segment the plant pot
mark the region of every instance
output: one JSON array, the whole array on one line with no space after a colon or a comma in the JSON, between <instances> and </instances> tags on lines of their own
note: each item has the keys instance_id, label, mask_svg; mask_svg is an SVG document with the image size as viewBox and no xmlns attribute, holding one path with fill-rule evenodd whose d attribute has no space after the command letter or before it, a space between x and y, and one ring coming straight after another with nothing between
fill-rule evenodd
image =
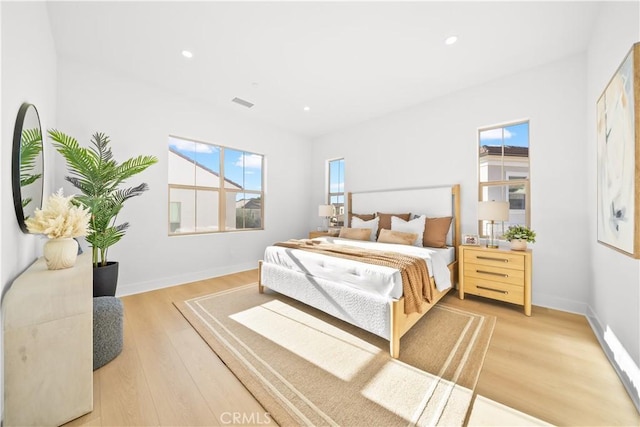
<instances>
[{"instance_id":1,"label":"plant pot","mask_svg":"<svg viewBox=\"0 0 640 427\"><path fill-rule=\"evenodd\" d=\"M44 244L43 253L48 270L58 270L73 267L77 259L78 243L72 238L57 238L55 239L50 239Z\"/></svg>"},{"instance_id":2,"label":"plant pot","mask_svg":"<svg viewBox=\"0 0 640 427\"><path fill-rule=\"evenodd\" d=\"M522 239L514 239L510 241L510 245L512 250L516 250L523 251L527 249L527 241Z\"/></svg>"},{"instance_id":3,"label":"plant pot","mask_svg":"<svg viewBox=\"0 0 640 427\"><path fill-rule=\"evenodd\" d=\"M107 262L106 266L93 267L93 297L104 296L115 296L118 276L118 262Z\"/></svg>"}]
</instances>

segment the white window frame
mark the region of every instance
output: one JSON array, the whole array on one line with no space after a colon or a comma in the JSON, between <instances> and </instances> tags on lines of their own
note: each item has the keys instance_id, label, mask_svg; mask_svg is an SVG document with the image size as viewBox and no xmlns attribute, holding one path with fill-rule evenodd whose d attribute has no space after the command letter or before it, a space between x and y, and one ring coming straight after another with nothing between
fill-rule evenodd
<instances>
[{"instance_id":1,"label":"white window frame","mask_svg":"<svg viewBox=\"0 0 640 427\"><path fill-rule=\"evenodd\" d=\"M345 206L346 200L344 188L344 178L345 162L343 156L342 158L338 158L327 160L326 165L326 176L327 190L326 194L327 196L326 203L328 204L335 205L331 203L332 197L342 197L342 205L338 207L334 206L334 215L335 221L332 220L332 225L337 226L344 225L345 211ZM331 169L331 162L342 161L342 169L343 173L342 176L343 192L332 192ZM342 221L339 219L342 218Z\"/></svg>"}]
</instances>

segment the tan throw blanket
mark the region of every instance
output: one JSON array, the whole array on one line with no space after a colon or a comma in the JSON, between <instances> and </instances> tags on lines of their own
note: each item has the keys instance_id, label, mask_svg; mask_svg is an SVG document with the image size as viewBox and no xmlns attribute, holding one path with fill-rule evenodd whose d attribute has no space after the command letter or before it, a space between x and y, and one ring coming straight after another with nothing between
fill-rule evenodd
<instances>
[{"instance_id":1,"label":"tan throw blanket","mask_svg":"<svg viewBox=\"0 0 640 427\"><path fill-rule=\"evenodd\" d=\"M430 284L428 268L424 259L394 252L357 248L305 239L292 239L285 242L278 242L273 245L289 248L297 249L353 260L376 265L391 267L400 271L402 279L404 299L404 308L405 314L409 314L422 311L422 301L432 302L432 288Z\"/></svg>"}]
</instances>

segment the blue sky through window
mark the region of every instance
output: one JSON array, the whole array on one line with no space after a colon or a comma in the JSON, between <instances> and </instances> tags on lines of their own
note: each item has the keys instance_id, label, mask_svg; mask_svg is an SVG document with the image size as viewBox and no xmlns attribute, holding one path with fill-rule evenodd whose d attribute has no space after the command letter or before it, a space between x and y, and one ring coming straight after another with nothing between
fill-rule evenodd
<instances>
[{"instance_id":1,"label":"blue sky through window","mask_svg":"<svg viewBox=\"0 0 640 427\"><path fill-rule=\"evenodd\" d=\"M529 123L526 122L506 126L502 128L496 128L480 131L480 145L495 146L506 145L506 146L529 147Z\"/></svg>"},{"instance_id":2,"label":"blue sky through window","mask_svg":"<svg viewBox=\"0 0 640 427\"><path fill-rule=\"evenodd\" d=\"M337 160L329 161L329 182L330 186L329 193L337 193L344 192L344 159ZM343 200L340 201L342 204Z\"/></svg>"},{"instance_id":3,"label":"blue sky through window","mask_svg":"<svg viewBox=\"0 0 640 427\"><path fill-rule=\"evenodd\" d=\"M224 168L225 172L225 178L247 190L262 191L262 155L232 149L228 148L224 148L225 156ZM220 147L214 145L191 141L169 136L169 144L170 148L203 166L219 174L220 172ZM256 196L252 194L245 195L242 193L238 195L240 198L249 197Z\"/></svg>"}]
</instances>

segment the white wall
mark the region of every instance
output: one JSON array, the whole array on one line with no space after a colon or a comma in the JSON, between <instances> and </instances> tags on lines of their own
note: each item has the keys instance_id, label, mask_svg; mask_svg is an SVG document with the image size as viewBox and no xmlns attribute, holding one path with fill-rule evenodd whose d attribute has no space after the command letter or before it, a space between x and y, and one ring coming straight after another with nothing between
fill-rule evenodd
<instances>
[{"instance_id":1,"label":"white wall","mask_svg":"<svg viewBox=\"0 0 640 427\"><path fill-rule=\"evenodd\" d=\"M324 192L324 164L327 159L345 156L346 191L460 183L462 194L462 233L477 233L477 129L484 126L524 119L530 120L531 192L531 224L538 236L534 248L533 304L582 313L586 311L589 278L587 225L586 152L585 148L586 132L586 57L579 55L456 93L319 138L313 142L313 172L312 203L320 203ZM569 251L564 237L568 234L575 240Z\"/></svg>"},{"instance_id":2,"label":"white wall","mask_svg":"<svg viewBox=\"0 0 640 427\"><path fill-rule=\"evenodd\" d=\"M309 205L308 189L310 185L310 145L307 140L251 120L251 109L231 113L219 111L197 101L180 97L161 89L116 73L80 64L64 58L58 58L58 129L76 137L81 144L88 144L91 134L101 130L110 136L114 155L119 162L138 154L155 155L160 162L129 181L131 185L147 182L151 189L141 196L128 201L117 220L131 222L125 238L110 249L109 258L120 261L118 294L122 295L255 268L267 245L279 240L307 235L307 215L301 215ZM168 237L168 208L168 138L169 134L245 150L265 155L265 230ZM62 158L57 153L56 185L71 189L63 180L67 172Z\"/></svg>"},{"instance_id":3,"label":"white wall","mask_svg":"<svg viewBox=\"0 0 640 427\"><path fill-rule=\"evenodd\" d=\"M2 255L1 282L4 287L36 259L40 252L43 242L39 237L23 234L18 226L13 206L11 179L11 156L14 125L19 108L23 102L34 104L38 110L42 127L53 126L56 120L56 54L45 3L37 2L2 2L2 95L2 125L1 170L3 174L1 182L2 206L1 227ZM51 192L52 162L51 148L45 145L45 195Z\"/></svg>"},{"instance_id":4,"label":"white wall","mask_svg":"<svg viewBox=\"0 0 640 427\"><path fill-rule=\"evenodd\" d=\"M11 156L14 124L20 105L24 102L33 103L38 110L43 128L54 125L56 120L55 98L56 94L56 56L54 43L51 32L45 3L1 2L1 62L2 66L1 85L2 100L1 102L2 144L0 148L0 192L2 200L0 215L0 251L1 255L0 270L0 282L3 290L27 267L39 256L43 242L39 237L23 234L19 228L13 206L11 179ZM45 194L51 193L52 162L49 147L45 147ZM0 395L0 408L2 408L3 395ZM0 384L4 384L1 376Z\"/></svg>"},{"instance_id":5,"label":"white wall","mask_svg":"<svg viewBox=\"0 0 640 427\"><path fill-rule=\"evenodd\" d=\"M636 373L640 362L640 261L622 254L603 245L597 243L596 190L596 101L634 43L640 40L640 2L604 2L601 7L588 50L588 76L587 123L588 135L586 147L589 154L587 159L588 181L588 227L590 258L590 270L589 315L593 325L601 331L609 328L616 336L635 365ZM640 403L640 383L635 384L635 396L636 404ZM640 108L640 100L636 98L636 108ZM640 381L640 376L636 376L635 381ZM625 375L633 375L627 370ZM625 363L619 360L617 364ZM618 354L616 358L623 357Z\"/></svg>"}]
</instances>

